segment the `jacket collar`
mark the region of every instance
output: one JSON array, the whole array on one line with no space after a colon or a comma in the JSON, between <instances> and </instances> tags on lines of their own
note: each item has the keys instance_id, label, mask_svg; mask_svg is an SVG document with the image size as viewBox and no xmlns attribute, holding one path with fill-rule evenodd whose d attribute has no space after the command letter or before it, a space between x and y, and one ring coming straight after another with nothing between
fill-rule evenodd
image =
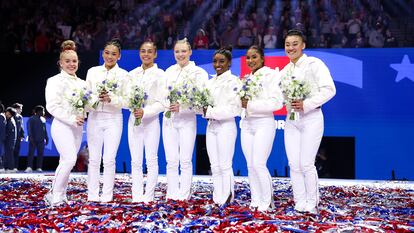
<instances>
[{"instance_id":1,"label":"jacket collar","mask_svg":"<svg viewBox=\"0 0 414 233\"><path fill-rule=\"evenodd\" d=\"M291 65L299 67L303 64L307 57L307 56L306 54L302 54L302 55L295 64L292 62L290 62Z\"/></svg>"},{"instance_id":2,"label":"jacket collar","mask_svg":"<svg viewBox=\"0 0 414 233\"><path fill-rule=\"evenodd\" d=\"M189 65L188 63L185 67L182 68L180 65L176 64L175 65L174 69L179 72L180 71L190 72L192 68L193 69L196 65L195 66L195 62L191 61L189 61Z\"/></svg>"},{"instance_id":3,"label":"jacket collar","mask_svg":"<svg viewBox=\"0 0 414 233\"><path fill-rule=\"evenodd\" d=\"M76 73L74 76L69 74L63 70L61 70L60 75L66 78L72 79L76 79L77 78Z\"/></svg>"},{"instance_id":4,"label":"jacket collar","mask_svg":"<svg viewBox=\"0 0 414 233\"><path fill-rule=\"evenodd\" d=\"M104 64L100 66L100 70L104 71L105 72L114 72L119 69L119 67L117 63L116 63L114 67L109 70L105 67L105 64Z\"/></svg>"}]
</instances>

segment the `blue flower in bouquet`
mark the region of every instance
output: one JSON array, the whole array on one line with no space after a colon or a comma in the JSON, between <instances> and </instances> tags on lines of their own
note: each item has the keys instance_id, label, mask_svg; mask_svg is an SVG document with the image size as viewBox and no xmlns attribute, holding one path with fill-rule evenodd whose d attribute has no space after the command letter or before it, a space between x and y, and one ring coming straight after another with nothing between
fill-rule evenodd
<instances>
[{"instance_id":1,"label":"blue flower in bouquet","mask_svg":"<svg viewBox=\"0 0 414 233\"><path fill-rule=\"evenodd\" d=\"M71 112L74 114L84 116L85 114L85 107L90 104L90 102L92 98L92 92L88 90L84 87L85 88L74 88L69 92L71 93L67 98L71 107L72 107Z\"/></svg>"},{"instance_id":2,"label":"blue flower in bouquet","mask_svg":"<svg viewBox=\"0 0 414 233\"><path fill-rule=\"evenodd\" d=\"M145 102L148 98L148 94L144 91L144 88L140 87L136 85L136 86L133 87L129 94L128 99L129 106L128 107L133 111L136 109L144 108ZM140 125L142 121L142 119L140 118L136 118L134 124L136 126Z\"/></svg>"},{"instance_id":3,"label":"blue flower in bouquet","mask_svg":"<svg viewBox=\"0 0 414 233\"><path fill-rule=\"evenodd\" d=\"M96 95L98 96L103 93L107 93L111 95L119 95L120 90L119 86L118 81L115 77L117 76L115 75L108 77L104 80L101 82L97 83L97 87L96 88L97 91ZM99 104L99 100L98 100L94 102L94 103L92 106L95 110Z\"/></svg>"},{"instance_id":4,"label":"blue flower in bouquet","mask_svg":"<svg viewBox=\"0 0 414 233\"><path fill-rule=\"evenodd\" d=\"M184 107L190 108L191 107L191 100L193 96L194 91L191 91L196 87L194 79L188 78L187 76L182 82L176 83L172 86L168 86L169 93L167 99L169 100L170 104L177 103L178 103ZM165 117L170 118L172 113L169 110L165 112Z\"/></svg>"},{"instance_id":5,"label":"blue flower in bouquet","mask_svg":"<svg viewBox=\"0 0 414 233\"><path fill-rule=\"evenodd\" d=\"M194 93L193 98L190 99L192 104L192 107L197 110L201 110L200 111L209 106L213 106L213 99L210 92L207 88L203 88L205 89L196 89L196 91Z\"/></svg>"},{"instance_id":6,"label":"blue flower in bouquet","mask_svg":"<svg viewBox=\"0 0 414 233\"><path fill-rule=\"evenodd\" d=\"M237 95L241 98L251 100L255 97L257 97L263 89L260 79L261 75L257 75L252 75L246 76L240 80L242 83L240 88L236 87L233 90L237 92Z\"/></svg>"},{"instance_id":7,"label":"blue flower in bouquet","mask_svg":"<svg viewBox=\"0 0 414 233\"><path fill-rule=\"evenodd\" d=\"M293 120L298 120L299 115L298 114L295 110L291 108L291 103L296 100L303 100L307 98L308 98L311 93L311 87L309 83L305 80L299 80L292 76L291 72L287 72L286 76L282 79L279 85L285 98L285 103L287 107L290 111L288 119Z\"/></svg>"}]
</instances>

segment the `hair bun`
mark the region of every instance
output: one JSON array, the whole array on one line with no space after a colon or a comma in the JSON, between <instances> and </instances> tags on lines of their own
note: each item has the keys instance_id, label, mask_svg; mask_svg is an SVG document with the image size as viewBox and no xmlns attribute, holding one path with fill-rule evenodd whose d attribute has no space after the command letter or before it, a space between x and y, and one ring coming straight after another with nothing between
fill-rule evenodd
<instances>
[{"instance_id":1,"label":"hair bun","mask_svg":"<svg viewBox=\"0 0 414 233\"><path fill-rule=\"evenodd\" d=\"M226 45L228 46L225 46L221 49L225 50L229 50L227 51L232 52L232 46L230 45Z\"/></svg>"},{"instance_id":2,"label":"hair bun","mask_svg":"<svg viewBox=\"0 0 414 233\"><path fill-rule=\"evenodd\" d=\"M76 51L76 45L74 41L70 40L66 40L62 42L61 47L61 52L68 51L66 50L71 50Z\"/></svg>"}]
</instances>

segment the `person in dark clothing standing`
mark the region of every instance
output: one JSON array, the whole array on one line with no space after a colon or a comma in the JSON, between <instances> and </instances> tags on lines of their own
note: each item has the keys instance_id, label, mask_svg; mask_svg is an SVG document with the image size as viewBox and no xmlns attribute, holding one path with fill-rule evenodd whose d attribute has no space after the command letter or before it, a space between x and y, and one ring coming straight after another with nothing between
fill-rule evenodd
<instances>
[{"instance_id":1,"label":"person in dark clothing standing","mask_svg":"<svg viewBox=\"0 0 414 233\"><path fill-rule=\"evenodd\" d=\"M0 103L0 172L4 172L3 159L3 151L5 136L6 116L5 118L4 111L4 105Z\"/></svg>"},{"instance_id":2,"label":"person in dark clothing standing","mask_svg":"<svg viewBox=\"0 0 414 233\"><path fill-rule=\"evenodd\" d=\"M16 124L14 118L16 114L16 110L12 107L8 107L6 110L5 115L6 119L5 136L4 147L5 151L4 162L5 171L11 173L15 172L14 169L14 159L13 154L16 142L17 135L16 132Z\"/></svg>"},{"instance_id":3,"label":"person in dark clothing standing","mask_svg":"<svg viewBox=\"0 0 414 233\"><path fill-rule=\"evenodd\" d=\"M29 140L29 146L27 162L27 168L25 172L33 172L33 158L35 150L37 150L37 162L36 171L42 172L43 158L45 145L49 144L48 143L48 137L46 129L46 121L44 117L45 110L43 106L39 105L35 107L34 112L35 114L31 117L29 119L27 123L27 132Z\"/></svg>"},{"instance_id":4,"label":"person in dark clothing standing","mask_svg":"<svg viewBox=\"0 0 414 233\"><path fill-rule=\"evenodd\" d=\"M24 138L23 122L23 118L21 114L22 113L23 105L19 103L14 103L12 106L12 108L14 108L16 112L14 118L16 125L16 134L17 136L13 154L14 160L13 170L16 172L17 172L18 168L20 152L20 146L21 142Z\"/></svg>"}]
</instances>

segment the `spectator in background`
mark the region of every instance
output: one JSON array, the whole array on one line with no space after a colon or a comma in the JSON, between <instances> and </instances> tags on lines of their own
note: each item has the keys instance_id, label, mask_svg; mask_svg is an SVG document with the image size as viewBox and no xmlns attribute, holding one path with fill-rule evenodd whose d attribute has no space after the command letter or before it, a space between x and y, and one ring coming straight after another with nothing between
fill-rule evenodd
<instances>
[{"instance_id":1,"label":"spectator in background","mask_svg":"<svg viewBox=\"0 0 414 233\"><path fill-rule=\"evenodd\" d=\"M348 21L346 25L348 29L348 40L352 41L356 36L357 33L360 32L361 32L361 26L362 24L359 18L358 13L354 11L353 13L352 11L352 18Z\"/></svg>"},{"instance_id":2,"label":"spectator in background","mask_svg":"<svg viewBox=\"0 0 414 233\"><path fill-rule=\"evenodd\" d=\"M356 38L355 38L350 42L349 47L354 48L364 48L365 46L365 39L366 38L362 37L362 33L360 31L358 34L357 32Z\"/></svg>"},{"instance_id":3,"label":"spectator in background","mask_svg":"<svg viewBox=\"0 0 414 233\"><path fill-rule=\"evenodd\" d=\"M398 46L396 38L393 36L392 32L388 29L386 29L385 36L384 47L396 47Z\"/></svg>"},{"instance_id":4,"label":"spectator in background","mask_svg":"<svg viewBox=\"0 0 414 233\"><path fill-rule=\"evenodd\" d=\"M273 28L272 26L268 28L266 33L263 38L264 46L265 49L269 49L276 48L277 41L277 37L274 30L274 26Z\"/></svg>"},{"instance_id":5,"label":"spectator in background","mask_svg":"<svg viewBox=\"0 0 414 233\"><path fill-rule=\"evenodd\" d=\"M4 157L4 166L6 170L4 171L7 173L13 173L17 171L15 170L14 169L15 164L14 161L14 156L13 154L16 143L17 136L16 131L16 124L14 118L16 114L16 110L12 107L8 107L5 112L6 122L5 132L4 149L5 150Z\"/></svg>"},{"instance_id":6,"label":"spectator in background","mask_svg":"<svg viewBox=\"0 0 414 233\"><path fill-rule=\"evenodd\" d=\"M209 48L212 49L216 49L220 48L220 40L217 36L217 32L214 27L214 29L211 32L211 37L209 41L210 41Z\"/></svg>"},{"instance_id":7,"label":"spectator in background","mask_svg":"<svg viewBox=\"0 0 414 233\"><path fill-rule=\"evenodd\" d=\"M327 13L323 13L322 16L322 18L319 25L320 27L320 31L324 38L324 41L326 41L326 46L323 47L327 48L330 43L332 31L333 24L330 18L325 14ZM299 29L302 30L303 32L303 29Z\"/></svg>"},{"instance_id":8,"label":"spectator in background","mask_svg":"<svg viewBox=\"0 0 414 233\"><path fill-rule=\"evenodd\" d=\"M377 23L375 27L369 34L369 43L370 47L379 48L380 48L384 47L384 43L385 39L383 34L382 31L382 27L380 23Z\"/></svg>"},{"instance_id":9,"label":"spectator in background","mask_svg":"<svg viewBox=\"0 0 414 233\"><path fill-rule=\"evenodd\" d=\"M46 129L46 120L44 117L45 111L43 106L39 105L34 108L34 115L30 117L27 123L27 132L29 140L29 145L27 161L27 167L25 172L32 172L34 167L33 166L33 158L35 150L37 150L37 156L36 163L37 161L36 171L42 172L43 158L45 145L47 145L49 140L48 135Z\"/></svg>"},{"instance_id":10,"label":"spectator in background","mask_svg":"<svg viewBox=\"0 0 414 233\"><path fill-rule=\"evenodd\" d=\"M319 37L319 41L317 45L317 48L327 48L328 46L328 42L325 38L325 35L324 34L320 34Z\"/></svg>"},{"instance_id":11,"label":"spectator in background","mask_svg":"<svg viewBox=\"0 0 414 233\"><path fill-rule=\"evenodd\" d=\"M255 45L259 45L257 46L263 47L263 44L262 29L257 27L253 27L252 32L253 44Z\"/></svg>"},{"instance_id":12,"label":"spectator in background","mask_svg":"<svg viewBox=\"0 0 414 233\"><path fill-rule=\"evenodd\" d=\"M36 53L43 53L50 52L50 47L51 49L49 37L46 34L46 29L41 29L38 33L35 39L34 48Z\"/></svg>"},{"instance_id":13,"label":"spectator in background","mask_svg":"<svg viewBox=\"0 0 414 233\"><path fill-rule=\"evenodd\" d=\"M231 26L231 24L229 24L224 32L222 33L221 38L221 46L226 47L231 46L235 46L237 45L238 35L238 29Z\"/></svg>"},{"instance_id":14,"label":"spectator in background","mask_svg":"<svg viewBox=\"0 0 414 233\"><path fill-rule=\"evenodd\" d=\"M3 151L5 139L6 118L4 112L4 106L0 101L0 172L4 172L3 157Z\"/></svg>"},{"instance_id":15,"label":"spectator in background","mask_svg":"<svg viewBox=\"0 0 414 233\"><path fill-rule=\"evenodd\" d=\"M317 30L313 28L309 31L311 31L311 35L309 37L308 35L307 43L307 47L310 48L317 48L319 44L320 38L318 35Z\"/></svg>"},{"instance_id":16,"label":"spectator in background","mask_svg":"<svg viewBox=\"0 0 414 233\"><path fill-rule=\"evenodd\" d=\"M338 28L334 27L331 39L331 47L334 48L341 48L343 47L342 43L342 39L344 35L342 31Z\"/></svg>"},{"instance_id":17,"label":"spectator in background","mask_svg":"<svg viewBox=\"0 0 414 233\"><path fill-rule=\"evenodd\" d=\"M14 118L16 126L16 135L17 135L16 139L16 143L14 149L13 155L14 159L14 171L17 172L19 166L19 162L20 150L21 141L24 140L23 117L21 114L23 109L23 105L19 103L14 103L12 106L16 111Z\"/></svg>"},{"instance_id":18,"label":"spectator in background","mask_svg":"<svg viewBox=\"0 0 414 233\"><path fill-rule=\"evenodd\" d=\"M193 44L193 48L196 49L208 49L209 43L208 37L203 29L199 29L195 38L194 39Z\"/></svg>"},{"instance_id":19,"label":"spectator in background","mask_svg":"<svg viewBox=\"0 0 414 233\"><path fill-rule=\"evenodd\" d=\"M174 44L176 40L176 35L172 27L168 27L167 32L167 36L165 40L164 41L163 49L173 49Z\"/></svg>"},{"instance_id":20,"label":"spectator in background","mask_svg":"<svg viewBox=\"0 0 414 233\"><path fill-rule=\"evenodd\" d=\"M244 29L242 29L242 31L237 43L238 47L239 48L243 49L248 48L253 44L253 39L252 34L250 29L246 28Z\"/></svg>"}]
</instances>

